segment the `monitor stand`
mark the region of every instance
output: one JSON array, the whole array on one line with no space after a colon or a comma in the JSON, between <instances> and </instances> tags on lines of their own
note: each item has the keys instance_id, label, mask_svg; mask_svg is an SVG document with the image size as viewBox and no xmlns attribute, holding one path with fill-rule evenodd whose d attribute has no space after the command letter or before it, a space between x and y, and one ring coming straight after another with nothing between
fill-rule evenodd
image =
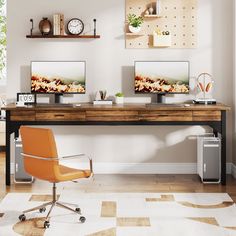
<instances>
[{"instance_id":1,"label":"monitor stand","mask_svg":"<svg viewBox=\"0 0 236 236\"><path fill-rule=\"evenodd\" d=\"M54 103L37 103L36 105L41 107L42 106L58 107L73 107L74 105L75 104L63 103L62 102L62 98L63 94L56 93L55 95L54 93Z\"/></svg>"},{"instance_id":2,"label":"monitor stand","mask_svg":"<svg viewBox=\"0 0 236 236\"><path fill-rule=\"evenodd\" d=\"M55 93L54 100L55 98L54 103L58 105L58 104L62 104L62 100L63 94L58 94L60 93L56 94Z\"/></svg>"},{"instance_id":3,"label":"monitor stand","mask_svg":"<svg viewBox=\"0 0 236 236\"><path fill-rule=\"evenodd\" d=\"M165 94L157 94L157 104L163 104Z\"/></svg>"},{"instance_id":4,"label":"monitor stand","mask_svg":"<svg viewBox=\"0 0 236 236\"><path fill-rule=\"evenodd\" d=\"M147 106L174 106L179 107L183 106L183 104L173 103L164 103L164 98L165 94L157 94L157 102L153 103L147 104Z\"/></svg>"}]
</instances>

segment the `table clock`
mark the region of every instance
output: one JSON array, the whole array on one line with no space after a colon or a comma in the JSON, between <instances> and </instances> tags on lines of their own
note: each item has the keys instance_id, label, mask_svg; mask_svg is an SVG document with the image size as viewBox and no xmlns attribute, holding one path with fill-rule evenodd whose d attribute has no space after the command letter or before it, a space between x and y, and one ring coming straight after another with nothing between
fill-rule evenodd
<instances>
[{"instance_id":1,"label":"table clock","mask_svg":"<svg viewBox=\"0 0 236 236\"><path fill-rule=\"evenodd\" d=\"M31 93L17 93L17 103L19 103L23 105L32 105L36 103L36 95Z\"/></svg>"}]
</instances>

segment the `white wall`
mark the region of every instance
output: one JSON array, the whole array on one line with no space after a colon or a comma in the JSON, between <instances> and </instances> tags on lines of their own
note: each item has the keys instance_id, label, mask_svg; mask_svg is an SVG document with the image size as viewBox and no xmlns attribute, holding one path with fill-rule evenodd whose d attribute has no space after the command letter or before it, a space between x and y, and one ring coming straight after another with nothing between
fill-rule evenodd
<instances>
[{"instance_id":1,"label":"white wall","mask_svg":"<svg viewBox=\"0 0 236 236\"><path fill-rule=\"evenodd\" d=\"M112 96L119 91L123 91L127 97L134 97L133 88L133 60L189 60L191 64L191 76L195 76L202 72L208 72L214 75L215 83L215 95L216 99L229 105L233 105L233 0L199 0L198 30L199 36L198 49L151 49L147 50L137 49L125 49L124 31L125 11L125 0L66 0L49 1L45 0L8 0L7 12L8 16L8 70L7 93L9 99L14 99L17 92L30 91L30 60L87 60L87 94L66 98L77 102L89 101L91 94L100 89L107 89ZM60 153L86 152L92 155L96 161L101 162L188 162L196 162L196 141L188 139L187 136L205 132L204 128L196 127L59 127L55 128ZM86 24L86 33L92 30L92 18L98 18L98 32L102 38L98 40L36 40L26 39L25 35L30 32L30 18L34 18L36 27L43 16L50 16L59 12L64 13L67 19L74 17L80 17ZM227 160L231 163L232 155L232 112L229 112L227 118L227 139Z\"/></svg>"},{"instance_id":2,"label":"white wall","mask_svg":"<svg viewBox=\"0 0 236 236\"><path fill-rule=\"evenodd\" d=\"M234 32L233 42L234 48L234 54L233 58L234 64L234 68L233 70L234 74L233 79L234 77L233 84L234 89L233 104L234 104L233 107L233 132L234 130L233 137L233 160L235 172L234 170L235 179L236 177L236 150L235 146L236 140L236 116L235 112L236 108L236 4L234 0Z\"/></svg>"}]
</instances>

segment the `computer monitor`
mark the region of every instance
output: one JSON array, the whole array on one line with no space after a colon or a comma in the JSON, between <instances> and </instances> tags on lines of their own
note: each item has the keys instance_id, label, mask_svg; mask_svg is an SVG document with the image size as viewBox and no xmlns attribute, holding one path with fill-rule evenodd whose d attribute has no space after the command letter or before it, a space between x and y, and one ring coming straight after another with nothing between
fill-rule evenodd
<instances>
[{"instance_id":1,"label":"computer monitor","mask_svg":"<svg viewBox=\"0 0 236 236\"><path fill-rule=\"evenodd\" d=\"M85 94L86 90L86 61L31 61L31 92L39 94L55 94L55 102L58 102L59 96L65 94Z\"/></svg>"},{"instance_id":2,"label":"computer monitor","mask_svg":"<svg viewBox=\"0 0 236 236\"><path fill-rule=\"evenodd\" d=\"M189 62L185 61L135 61L135 94L157 94L159 98L166 94L188 94L190 90L189 87Z\"/></svg>"}]
</instances>

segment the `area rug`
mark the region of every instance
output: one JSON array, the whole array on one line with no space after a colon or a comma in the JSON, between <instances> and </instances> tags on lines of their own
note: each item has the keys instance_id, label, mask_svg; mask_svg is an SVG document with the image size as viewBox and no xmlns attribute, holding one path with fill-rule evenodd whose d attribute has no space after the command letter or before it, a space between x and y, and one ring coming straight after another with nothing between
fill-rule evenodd
<instances>
[{"instance_id":1,"label":"area rug","mask_svg":"<svg viewBox=\"0 0 236 236\"><path fill-rule=\"evenodd\" d=\"M44 236L106 236L174 236L226 236L236 235L236 207L229 195L222 193L170 193L166 194L148 193L77 193L74 191L63 190L58 197L60 201L75 203L79 205L83 214L87 219L85 223L79 223L79 215L71 213L59 208L55 208L50 219L50 228L46 229L43 228L43 220L46 214L37 212L27 214L27 220L23 222L19 222L18 218L22 210L33 207L50 200L51 196L46 194L18 193L13 193L7 194L0 204L0 236L24 235Z\"/></svg>"}]
</instances>

